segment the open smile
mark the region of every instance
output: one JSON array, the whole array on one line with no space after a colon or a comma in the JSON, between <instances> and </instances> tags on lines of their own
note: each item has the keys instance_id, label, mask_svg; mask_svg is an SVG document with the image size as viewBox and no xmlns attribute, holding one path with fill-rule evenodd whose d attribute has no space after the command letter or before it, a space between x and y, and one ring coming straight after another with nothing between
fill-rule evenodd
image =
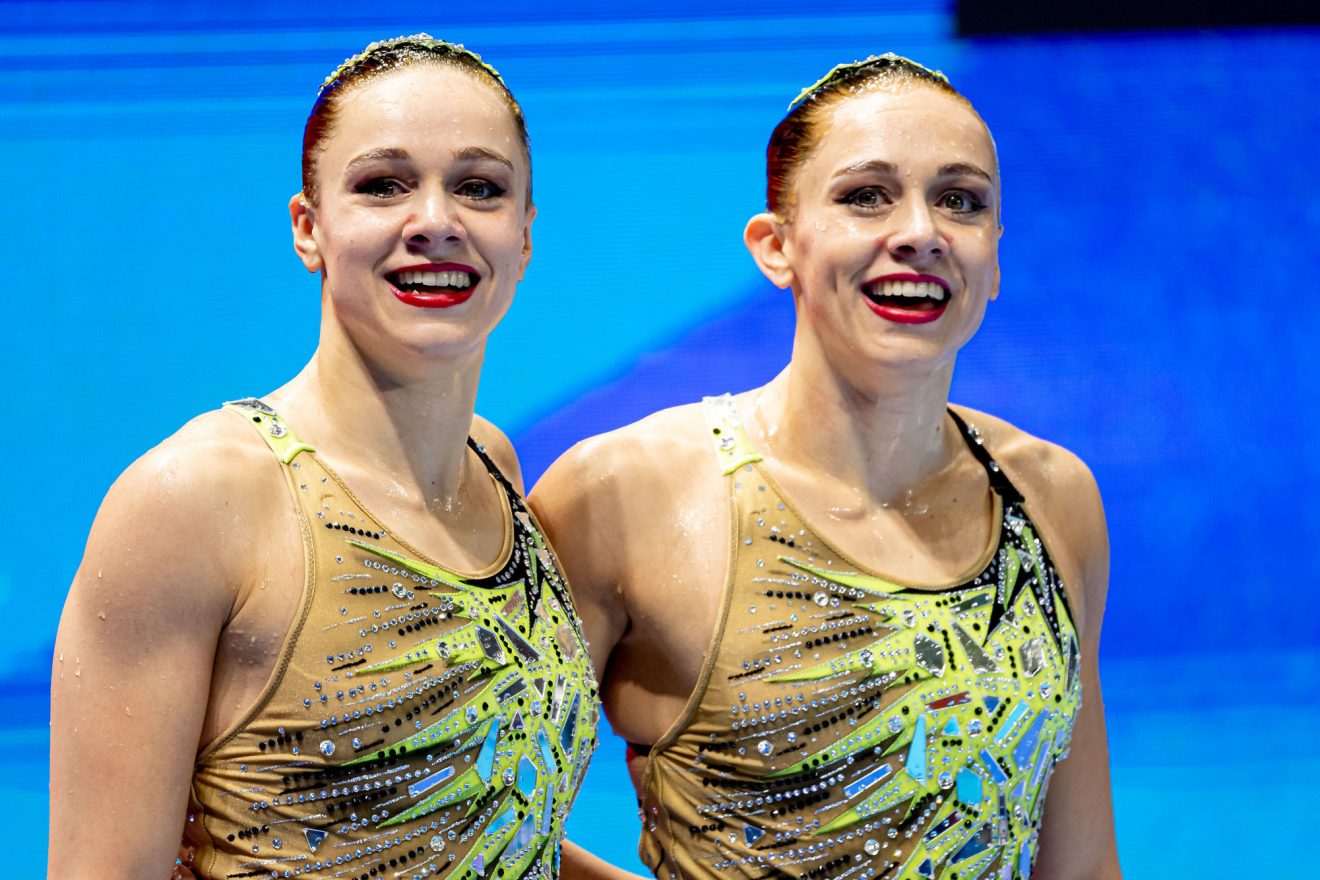
<instances>
[{"instance_id":1,"label":"open smile","mask_svg":"<svg viewBox=\"0 0 1320 880\"><path fill-rule=\"evenodd\" d=\"M936 276L920 274L894 274L879 277L863 284L862 291L869 307L879 316L894 323L911 324L923 324L939 320L951 300L949 287L944 280Z\"/></svg>"},{"instance_id":2,"label":"open smile","mask_svg":"<svg viewBox=\"0 0 1320 880\"><path fill-rule=\"evenodd\" d=\"M479 274L470 266L454 263L429 263L405 267L385 274L396 298L409 305L422 308L446 308L459 305L471 297L480 280Z\"/></svg>"}]
</instances>

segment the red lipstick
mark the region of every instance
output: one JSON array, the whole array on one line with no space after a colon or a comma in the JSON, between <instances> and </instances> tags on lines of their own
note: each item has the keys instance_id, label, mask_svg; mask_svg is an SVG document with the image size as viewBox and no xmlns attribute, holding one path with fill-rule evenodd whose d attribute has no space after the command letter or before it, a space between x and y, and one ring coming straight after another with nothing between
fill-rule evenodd
<instances>
[{"instance_id":1,"label":"red lipstick","mask_svg":"<svg viewBox=\"0 0 1320 880\"><path fill-rule=\"evenodd\" d=\"M471 298L480 279L479 273L473 268L464 264L447 262L418 264L399 268L385 274L392 292L398 300L408 305L420 308L447 308L459 305ZM435 273L450 272L461 272L470 276L470 284L467 288L438 287L428 290L405 289L401 288L403 274L413 272Z\"/></svg>"},{"instance_id":2,"label":"red lipstick","mask_svg":"<svg viewBox=\"0 0 1320 880\"><path fill-rule=\"evenodd\" d=\"M940 318L950 303L950 292L948 283L938 276L918 273L895 273L877 277L864 283L863 290L868 307L877 315L893 323L906 324L924 324L934 322ZM937 284L944 292L943 298L938 300L932 297L907 297L885 296L876 293L877 288L888 282L903 282Z\"/></svg>"}]
</instances>

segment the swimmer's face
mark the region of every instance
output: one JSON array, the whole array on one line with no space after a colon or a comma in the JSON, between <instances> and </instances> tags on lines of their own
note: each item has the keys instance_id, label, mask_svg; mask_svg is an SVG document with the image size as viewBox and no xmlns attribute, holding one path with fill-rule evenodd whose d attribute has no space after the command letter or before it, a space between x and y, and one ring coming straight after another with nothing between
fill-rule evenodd
<instances>
[{"instance_id":1,"label":"swimmer's face","mask_svg":"<svg viewBox=\"0 0 1320 880\"><path fill-rule=\"evenodd\" d=\"M308 270L322 272L325 320L345 330L352 343L371 357L404 367L418 358L452 358L479 352L490 332L506 312L531 255L530 227L536 211L526 200L530 172L523 154L518 130L506 103L493 87L463 69L441 64L418 64L362 82L339 98L338 118L316 162L319 203L310 208L297 197L291 202L296 247Z\"/></svg>"},{"instance_id":2,"label":"swimmer's face","mask_svg":"<svg viewBox=\"0 0 1320 880\"><path fill-rule=\"evenodd\" d=\"M998 288L999 182L995 149L985 125L966 102L923 84L900 83L869 90L838 102L824 121L823 137L795 174L791 214L783 219L761 214L748 225L748 243L771 281L795 291L801 331L818 341L827 358L838 365L857 360L862 371L881 365L924 372L951 365L957 350L973 336ZM758 238L757 228L771 233Z\"/></svg>"}]
</instances>

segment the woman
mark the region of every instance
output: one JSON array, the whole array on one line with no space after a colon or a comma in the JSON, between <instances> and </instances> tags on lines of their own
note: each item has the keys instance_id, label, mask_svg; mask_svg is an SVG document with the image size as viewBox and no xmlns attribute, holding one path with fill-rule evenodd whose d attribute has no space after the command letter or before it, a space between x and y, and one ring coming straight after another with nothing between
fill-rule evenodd
<instances>
[{"instance_id":1,"label":"woman","mask_svg":"<svg viewBox=\"0 0 1320 880\"><path fill-rule=\"evenodd\" d=\"M768 148L768 210L749 221L744 240L764 275L794 297L797 320L791 363L764 388L665 412L575 447L546 474L532 498L571 576L612 724L630 743L630 769L642 803L642 859L661 877L973 878L1118 876L1097 655L1108 568L1104 517L1093 477L1075 456L990 416L947 404L956 353L975 333L999 288L1000 184L995 148L984 122L940 74L890 54L837 68L793 103Z\"/></svg>"},{"instance_id":2,"label":"woman","mask_svg":"<svg viewBox=\"0 0 1320 880\"><path fill-rule=\"evenodd\" d=\"M289 202L295 250L307 270L321 276L322 318L318 351L297 378L260 400L241 400L199 417L133 465L113 486L99 513L61 621L53 673L51 875L63 878L168 877L183 833L197 877L392 877L554 876L566 812L594 745L596 685L559 569L520 499L518 464L505 437L472 411L488 336L508 308L531 255L531 169L522 111L497 73L474 53L423 34L373 44L326 79L305 128L302 191ZM278 338L263 328L251 335L255 352Z\"/></svg>"}]
</instances>

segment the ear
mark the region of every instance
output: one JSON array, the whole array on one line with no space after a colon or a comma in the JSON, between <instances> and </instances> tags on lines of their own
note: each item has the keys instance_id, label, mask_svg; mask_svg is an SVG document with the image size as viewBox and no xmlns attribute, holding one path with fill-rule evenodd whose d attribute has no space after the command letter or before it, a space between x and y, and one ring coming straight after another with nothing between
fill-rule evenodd
<instances>
[{"instance_id":1,"label":"ear","mask_svg":"<svg viewBox=\"0 0 1320 880\"><path fill-rule=\"evenodd\" d=\"M996 259L994 275L988 298L990 302L996 300L999 294L1001 277L1000 272L1000 267ZM998 227L997 237L1002 238L1003 230L1002 223Z\"/></svg>"},{"instance_id":2,"label":"ear","mask_svg":"<svg viewBox=\"0 0 1320 880\"><path fill-rule=\"evenodd\" d=\"M303 193L299 192L292 197L289 203L294 248L307 271L314 273L320 271L324 265L317 243L313 234L315 222L314 208L305 199Z\"/></svg>"},{"instance_id":3,"label":"ear","mask_svg":"<svg viewBox=\"0 0 1320 880\"><path fill-rule=\"evenodd\" d=\"M761 271L774 284L781 289L790 288L795 278L784 244L784 224L771 213L761 213L751 217L744 230L744 243Z\"/></svg>"},{"instance_id":4,"label":"ear","mask_svg":"<svg viewBox=\"0 0 1320 880\"><path fill-rule=\"evenodd\" d=\"M531 230L532 224L537 214L537 208L533 205L529 205L523 232L523 242L519 267L518 280L521 281L529 264L533 252Z\"/></svg>"}]
</instances>

